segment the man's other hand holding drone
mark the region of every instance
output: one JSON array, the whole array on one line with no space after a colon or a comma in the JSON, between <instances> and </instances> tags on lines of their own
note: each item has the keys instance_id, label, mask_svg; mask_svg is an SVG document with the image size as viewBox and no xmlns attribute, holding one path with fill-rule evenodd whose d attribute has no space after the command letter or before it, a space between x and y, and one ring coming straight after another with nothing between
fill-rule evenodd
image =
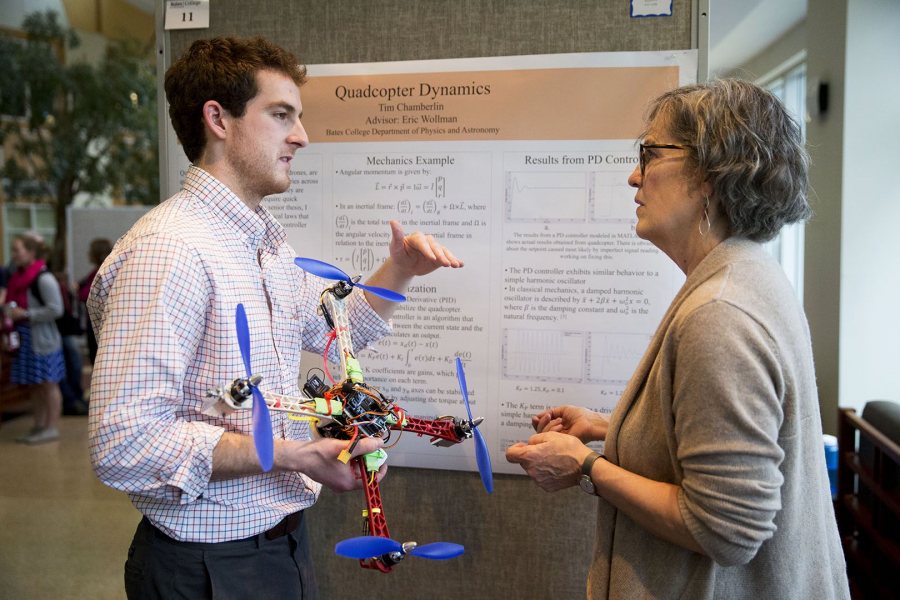
<instances>
[{"instance_id":1,"label":"man's other hand holding drone","mask_svg":"<svg viewBox=\"0 0 900 600\"><path fill-rule=\"evenodd\" d=\"M353 461L343 462L335 459L347 446L346 440L314 436L312 440L307 442L300 442L284 440L276 441L275 450L275 469L301 472L335 492L344 492L362 488L363 484ZM383 445L382 439L375 437L360 437L351 454L352 458L373 452ZM387 465L383 464L376 473L376 479L380 482L387 472Z\"/></svg>"}]
</instances>

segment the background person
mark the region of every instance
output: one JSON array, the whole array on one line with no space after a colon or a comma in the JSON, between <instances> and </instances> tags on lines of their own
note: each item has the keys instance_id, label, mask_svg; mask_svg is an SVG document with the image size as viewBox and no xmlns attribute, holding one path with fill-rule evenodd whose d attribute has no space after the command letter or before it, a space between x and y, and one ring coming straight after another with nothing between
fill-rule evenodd
<instances>
[{"instance_id":1,"label":"background person","mask_svg":"<svg viewBox=\"0 0 900 600\"><path fill-rule=\"evenodd\" d=\"M225 589L234 597L316 598L302 511L316 500L322 484L339 492L363 487L352 467L337 460L347 442L313 435L307 423L273 411L274 469L262 473L251 436L252 412L246 409L219 419L200 414L206 392L246 374L235 333L235 306L242 302L249 322L252 367L268 391L297 396L301 348L323 353L328 326L316 312L321 291L331 283L298 270L284 229L261 204L263 197L288 190L294 153L309 143L303 126L300 90L306 71L289 52L262 39L217 38L195 42L166 72L165 89L174 128L191 164L181 191L148 213L118 242L96 276L87 304L100 343L93 373L89 423L91 458L98 477L107 485L127 492L144 517L135 534L125 569L128 598L208 597ZM393 222L388 258L367 283L404 292L413 276L463 264L430 236L417 233L405 237L399 223ZM394 303L354 292L346 301L356 347L361 348L388 333ZM366 437L355 447L354 456L377 450L382 441Z\"/></svg>"},{"instance_id":2,"label":"background person","mask_svg":"<svg viewBox=\"0 0 900 600\"><path fill-rule=\"evenodd\" d=\"M7 287L9 275L9 270L6 265L0 265L0 305L4 305L6 302Z\"/></svg>"},{"instance_id":3,"label":"background person","mask_svg":"<svg viewBox=\"0 0 900 600\"><path fill-rule=\"evenodd\" d=\"M805 316L782 270L761 245L787 224L807 218L807 160L799 128L772 94L746 81L725 80L678 88L653 102L640 150L640 163L627 180L636 190L637 235L659 247L687 276L608 421L586 409L561 405L532 418L537 434L507 450L507 460L520 464L541 488L553 491L583 482L584 489L599 496L597 543L589 574L589 598L849 598L844 562L829 492L810 338ZM584 444L605 439L605 461Z\"/></svg>"},{"instance_id":4,"label":"background person","mask_svg":"<svg viewBox=\"0 0 900 600\"><path fill-rule=\"evenodd\" d=\"M82 385L82 374L83 364L81 343L80 339L84 332L82 327L77 308L79 304L65 272L53 273L58 283L63 305L63 315L55 321L61 336L65 368L65 376L59 383L63 403L62 414L69 416L86 416L89 411L84 399L84 391Z\"/></svg>"},{"instance_id":5,"label":"background person","mask_svg":"<svg viewBox=\"0 0 900 600\"><path fill-rule=\"evenodd\" d=\"M29 387L34 425L30 432L16 441L31 444L38 444L57 440L59 436L58 424L61 413L62 399L58 383L65 377L65 369L61 338L54 320L63 314L63 301L55 277L38 277L46 268L46 248L41 237L35 234L21 234L14 238L11 245L12 260L15 270L10 274L7 285L5 310L15 324L19 337L19 348L13 360L10 378L11 383ZM34 292L39 293L43 302L38 301Z\"/></svg>"},{"instance_id":6,"label":"background person","mask_svg":"<svg viewBox=\"0 0 900 600\"><path fill-rule=\"evenodd\" d=\"M89 245L88 257L93 266L92 270L78 282L77 298L83 309L80 314L84 316L84 322L82 327L86 334L86 340L90 362L93 366L97 351L97 341L86 306L91 287L101 264L112 251L112 244L107 238L94 238Z\"/></svg>"}]
</instances>

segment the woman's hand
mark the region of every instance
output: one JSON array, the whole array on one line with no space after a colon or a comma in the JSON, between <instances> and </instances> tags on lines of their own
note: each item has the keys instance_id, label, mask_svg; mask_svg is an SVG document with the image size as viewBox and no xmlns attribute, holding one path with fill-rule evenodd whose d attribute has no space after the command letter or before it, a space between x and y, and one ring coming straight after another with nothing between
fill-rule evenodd
<instances>
[{"instance_id":1,"label":"woman's hand","mask_svg":"<svg viewBox=\"0 0 900 600\"><path fill-rule=\"evenodd\" d=\"M569 405L562 405L547 410L532 417L532 425L537 433L552 432L564 433L576 437L584 443L595 441L605 440L608 428L608 420L597 413L586 408Z\"/></svg>"},{"instance_id":2,"label":"woman's hand","mask_svg":"<svg viewBox=\"0 0 900 600\"><path fill-rule=\"evenodd\" d=\"M19 322L24 321L28 319L27 309L17 306L13 307L7 307L6 309L9 316L13 322Z\"/></svg>"},{"instance_id":3,"label":"woman's hand","mask_svg":"<svg viewBox=\"0 0 900 600\"><path fill-rule=\"evenodd\" d=\"M538 486L548 492L560 490L577 484L581 474L581 464L592 450L572 436L554 432L533 435L527 443L517 443L507 448L506 457L509 462L519 464Z\"/></svg>"}]
</instances>

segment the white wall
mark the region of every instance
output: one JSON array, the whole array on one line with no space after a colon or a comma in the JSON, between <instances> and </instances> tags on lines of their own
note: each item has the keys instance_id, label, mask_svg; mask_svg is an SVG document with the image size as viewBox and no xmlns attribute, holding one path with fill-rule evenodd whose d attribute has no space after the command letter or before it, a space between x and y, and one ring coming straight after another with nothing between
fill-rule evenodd
<instances>
[{"instance_id":1,"label":"white wall","mask_svg":"<svg viewBox=\"0 0 900 600\"><path fill-rule=\"evenodd\" d=\"M92 270L93 266L88 255L91 242L96 238L106 238L113 244L130 229L132 225L153 207L149 206L99 207L82 207L68 206L67 211L67 257L68 261L67 270L71 282L77 282Z\"/></svg>"},{"instance_id":2,"label":"white wall","mask_svg":"<svg viewBox=\"0 0 900 600\"><path fill-rule=\"evenodd\" d=\"M761 53L752 57L723 76L730 77L736 77L753 81L768 77L775 71L783 71L786 66L796 63L798 59L802 59L806 49L806 22L804 19L786 32L784 36L775 41Z\"/></svg>"},{"instance_id":3,"label":"white wall","mask_svg":"<svg viewBox=\"0 0 900 600\"><path fill-rule=\"evenodd\" d=\"M837 406L861 408L868 400L882 398L900 400L900 317L896 314L900 303L900 190L892 176L900 170L900 70L896 64L900 51L900 2L896 0L835 0L824 3L810 3L807 20L808 80L828 81L830 92L828 113L808 123L807 134L812 159L811 182L816 194L816 215L807 228L805 298L812 333L825 430L834 432Z\"/></svg>"},{"instance_id":4,"label":"white wall","mask_svg":"<svg viewBox=\"0 0 900 600\"><path fill-rule=\"evenodd\" d=\"M900 0L836 0L809 3L806 21L728 75L756 79L806 49L808 95L814 97L817 81L829 82L829 109L824 115L812 115L807 125L807 140L812 162L810 176L813 216L806 228L804 283L804 303L811 328L824 429L835 432L837 406L861 408L869 399L886 398L900 401L900 314L900 189L891 176L900 171L900 94Z\"/></svg>"},{"instance_id":5,"label":"white wall","mask_svg":"<svg viewBox=\"0 0 900 600\"><path fill-rule=\"evenodd\" d=\"M842 211L844 95L846 0L810 3L807 15L807 62L808 98L814 97L815 81L828 81L830 91L829 108L825 114L812 117L807 124L807 142L812 161L810 172L811 200L814 215L807 225L805 236L804 304L811 330L823 424L826 433L835 433L841 351L840 326Z\"/></svg>"},{"instance_id":6,"label":"white wall","mask_svg":"<svg viewBox=\"0 0 900 600\"><path fill-rule=\"evenodd\" d=\"M900 0L849 0L847 13L844 96L841 265L839 402L841 406L860 407L868 400L882 398L900 401L900 240L900 187L896 178L900 169Z\"/></svg>"}]
</instances>

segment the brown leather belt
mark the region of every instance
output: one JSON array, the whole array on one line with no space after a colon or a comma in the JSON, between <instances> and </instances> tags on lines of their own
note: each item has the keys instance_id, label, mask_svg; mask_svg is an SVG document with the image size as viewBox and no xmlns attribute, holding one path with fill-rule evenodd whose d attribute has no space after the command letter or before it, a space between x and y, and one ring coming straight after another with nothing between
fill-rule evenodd
<instances>
[{"instance_id":1,"label":"brown leather belt","mask_svg":"<svg viewBox=\"0 0 900 600\"><path fill-rule=\"evenodd\" d=\"M278 523L268 530L264 532L266 539L273 540L288 534L294 531L300 523L302 511L300 511L290 514L285 517Z\"/></svg>"}]
</instances>

